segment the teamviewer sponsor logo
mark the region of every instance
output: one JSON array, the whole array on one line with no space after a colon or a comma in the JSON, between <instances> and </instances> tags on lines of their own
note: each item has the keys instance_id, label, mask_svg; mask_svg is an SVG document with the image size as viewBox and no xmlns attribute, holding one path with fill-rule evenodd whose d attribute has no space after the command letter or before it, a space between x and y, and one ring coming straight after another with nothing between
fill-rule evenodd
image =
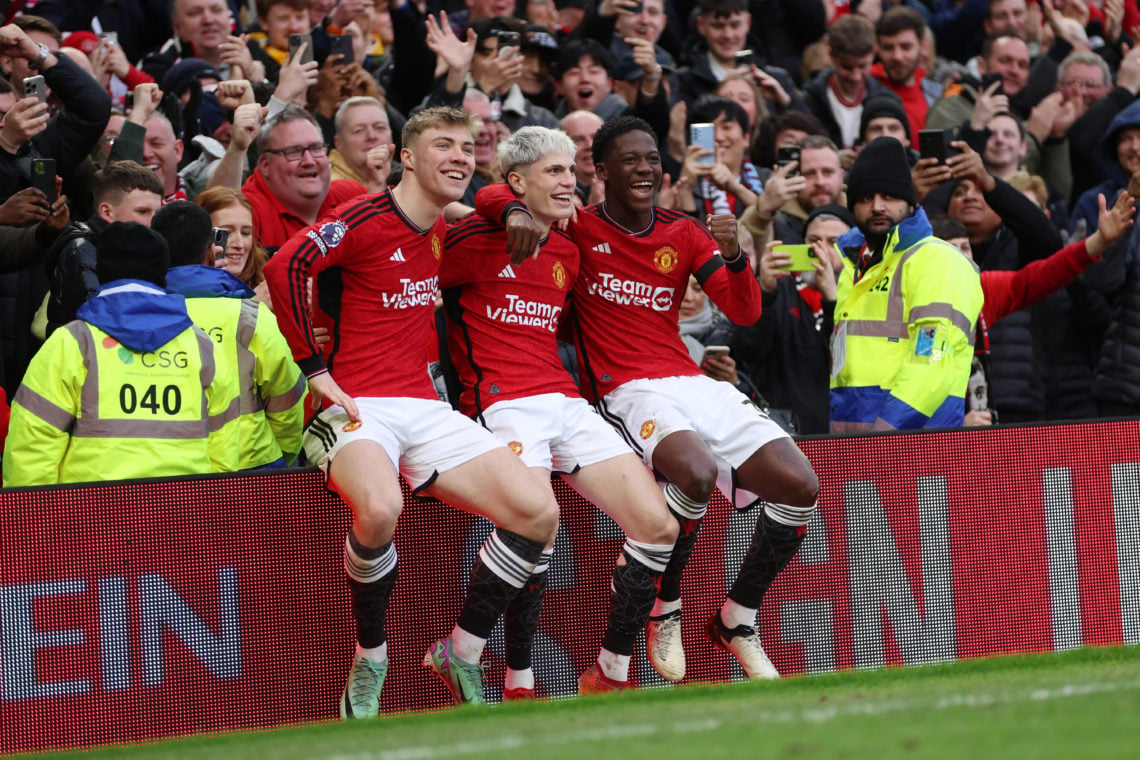
<instances>
[{"instance_id":1,"label":"teamviewer sponsor logo","mask_svg":"<svg viewBox=\"0 0 1140 760\"><path fill-rule=\"evenodd\" d=\"M438 277L433 277L422 280L414 281L407 279L401 279L402 291L395 293L382 293L382 304L384 308L399 309L406 309L432 304L438 284Z\"/></svg>"},{"instance_id":2,"label":"teamviewer sponsor logo","mask_svg":"<svg viewBox=\"0 0 1140 760\"><path fill-rule=\"evenodd\" d=\"M673 287L655 286L634 280L620 278L608 273L598 273L599 280L588 284L588 293L603 298L616 304L647 308L662 312L669 311L673 305Z\"/></svg>"},{"instance_id":3,"label":"teamviewer sponsor logo","mask_svg":"<svg viewBox=\"0 0 1140 760\"><path fill-rule=\"evenodd\" d=\"M562 307L546 303L524 299L516 295L507 294L506 299L506 305L494 307L489 304L486 306L487 318L506 324L531 326L546 330L552 333L556 332L559 318Z\"/></svg>"}]
</instances>

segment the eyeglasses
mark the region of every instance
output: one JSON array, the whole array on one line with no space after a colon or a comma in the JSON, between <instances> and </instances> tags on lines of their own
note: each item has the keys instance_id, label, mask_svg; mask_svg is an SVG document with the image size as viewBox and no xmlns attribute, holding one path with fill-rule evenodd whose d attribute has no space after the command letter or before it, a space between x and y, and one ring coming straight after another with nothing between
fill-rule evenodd
<instances>
[{"instance_id":1,"label":"eyeglasses","mask_svg":"<svg viewBox=\"0 0 1140 760\"><path fill-rule=\"evenodd\" d=\"M326 156L328 152L328 146L322 143L315 143L305 146L292 146L284 148L272 149L263 149L263 153L282 155L287 161L294 162L300 161L306 151L310 153L313 158L320 158Z\"/></svg>"},{"instance_id":2,"label":"eyeglasses","mask_svg":"<svg viewBox=\"0 0 1140 760\"><path fill-rule=\"evenodd\" d=\"M1085 80L1075 79L1061 82L1062 86L1067 87L1082 87L1088 90L1095 90L1104 89L1105 83L1091 80Z\"/></svg>"}]
</instances>

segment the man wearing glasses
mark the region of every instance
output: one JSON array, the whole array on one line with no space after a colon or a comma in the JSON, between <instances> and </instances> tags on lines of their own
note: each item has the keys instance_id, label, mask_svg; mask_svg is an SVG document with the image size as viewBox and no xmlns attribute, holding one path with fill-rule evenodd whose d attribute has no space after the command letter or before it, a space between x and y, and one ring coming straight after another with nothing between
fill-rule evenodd
<instances>
[{"instance_id":1,"label":"man wearing glasses","mask_svg":"<svg viewBox=\"0 0 1140 760\"><path fill-rule=\"evenodd\" d=\"M272 118L262 127L257 139L259 157L256 170L242 186L242 190L252 203L257 237L261 244L271 251L284 244L292 234L316 222L319 217L341 203L366 192L365 188L357 182L346 180L332 180L327 148L315 119L301 107L291 104Z\"/></svg>"}]
</instances>

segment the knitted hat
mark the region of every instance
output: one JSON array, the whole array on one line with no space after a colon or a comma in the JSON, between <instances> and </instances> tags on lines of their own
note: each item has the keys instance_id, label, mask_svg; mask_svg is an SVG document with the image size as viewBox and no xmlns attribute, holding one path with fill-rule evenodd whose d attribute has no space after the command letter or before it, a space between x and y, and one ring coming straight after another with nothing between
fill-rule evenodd
<instances>
[{"instance_id":1,"label":"knitted hat","mask_svg":"<svg viewBox=\"0 0 1140 760\"><path fill-rule=\"evenodd\" d=\"M212 78L219 81L223 79L218 70L205 60L197 58L184 58L169 69L163 77L161 84L161 88L164 93L170 93L179 97L189 89L191 81L206 78Z\"/></svg>"},{"instance_id":2,"label":"knitted hat","mask_svg":"<svg viewBox=\"0 0 1140 760\"><path fill-rule=\"evenodd\" d=\"M905 148L897 139L884 136L875 139L861 150L848 174L846 191L848 209L853 211L856 200L861 196L877 192L907 201L912 206L918 205Z\"/></svg>"},{"instance_id":3,"label":"knitted hat","mask_svg":"<svg viewBox=\"0 0 1140 760\"><path fill-rule=\"evenodd\" d=\"M856 227L856 221L852 213L847 209L837 204L825 204L814 209L809 213L805 220L803 227L805 234L808 228L814 220L822 216L835 217L844 223L850 228Z\"/></svg>"},{"instance_id":4,"label":"knitted hat","mask_svg":"<svg viewBox=\"0 0 1140 760\"><path fill-rule=\"evenodd\" d=\"M99 46L99 39L95 33L90 31L77 31L70 34L62 40L61 46L77 49L88 55L89 55Z\"/></svg>"},{"instance_id":5,"label":"knitted hat","mask_svg":"<svg viewBox=\"0 0 1140 760\"><path fill-rule=\"evenodd\" d=\"M164 238L149 228L135 222L113 222L101 233L96 249L96 273L101 285L115 280L127 278L142 280L165 288L166 274L170 263L167 243Z\"/></svg>"},{"instance_id":6,"label":"knitted hat","mask_svg":"<svg viewBox=\"0 0 1140 760\"><path fill-rule=\"evenodd\" d=\"M864 102L860 121L859 136L863 137L870 121L875 118L886 117L897 119L904 127L913 144L914 138L910 133L910 123L906 112L900 99L893 93L889 91L884 91L867 98Z\"/></svg>"}]
</instances>

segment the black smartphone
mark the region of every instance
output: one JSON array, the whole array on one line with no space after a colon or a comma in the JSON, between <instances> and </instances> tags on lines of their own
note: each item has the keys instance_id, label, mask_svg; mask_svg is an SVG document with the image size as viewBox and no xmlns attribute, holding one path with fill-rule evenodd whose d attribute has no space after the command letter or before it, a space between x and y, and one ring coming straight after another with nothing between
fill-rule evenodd
<instances>
[{"instance_id":1,"label":"black smartphone","mask_svg":"<svg viewBox=\"0 0 1140 760\"><path fill-rule=\"evenodd\" d=\"M626 9L629 13L634 14L638 14L642 13L643 9L643 2L638 2L635 6L629 7L627 5Z\"/></svg>"},{"instance_id":2,"label":"black smartphone","mask_svg":"<svg viewBox=\"0 0 1140 760\"><path fill-rule=\"evenodd\" d=\"M734 53L734 60L737 67L750 65L752 62L754 57L752 49L744 49Z\"/></svg>"},{"instance_id":3,"label":"black smartphone","mask_svg":"<svg viewBox=\"0 0 1140 760\"><path fill-rule=\"evenodd\" d=\"M350 35L332 35L330 38L330 55L340 54L342 56L337 65L342 65L354 63L353 37Z\"/></svg>"},{"instance_id":4,"label":"black smartphone","mask_svg":"<svg viewBox=\"0 0 1140 760\"><path fill-rule=\"evenodd\" d=\"M55 159L45 158L34 158L31 162L31 186L40 190L46 195L49 204L54 204L56 197L56 163Z\"/></svg>"},{"instance_id":5,"label":"black smartphone","mask_svg":"<svg viewBox=\"0 0 1140 760\"><path fill-rule=\"evenodd\" d=\"M303 43L307 43L306 48L301 58L301 63L306 63L314 61L312 40L311 35L307 34L291 34L289 37L289 61L294 60L297 51Z\"/></svg>"},{"instance_id":6,"label":"black smartphone","mask_svg":"<svg viewBox=\"0 0 1140 760\"><path fill-rule=\"evenodd\" d=\"M516 50L521 46L522 38L521 33L510 31L500 31L497 33L498 45L498 56L506 55L509 50Z\"/></svg>"},{"instance_id":7,"label":"black smartphone","mask_svg":"<svg viewBox=\"0 0 1140 760\"><path fill-rule=\"evenodd\" d=\"M125 94L124 101L124 110L128 112L132 110L134 106L134 91L129 91Z\"/></svg>"},{"instance_id":8,"label":"black smartphone","mask_svg":"<svg viewBox=\"0 0 1140 760\"><path fill-rule=\"evenodd\" d=\"M959 154L960 150L951 146L950 141L957 139L954 129L937 129L935 130L922 130L919 134L919 150L921 158L937 158L939 163L944 163L948 157Z\"/></svg>"},{"instance_id":9,"label":"black smartphone","mask_svg":"<svg viewBox=\"0 0 1140 760\"><path fill-rule=\"evenodd\" d=\"M981 75L981 91L985 91L996 82L1000 86L995 90L994 94L998 95L1005 94L1001 84L1003 81L1003 76L999 73L989 73Z\"/></svg>"},{"instance_id":10,"label":"black smartphone","mask_svg":"<svg viewBox=\"0 0 1140 760\"><path fill-rule=\"evenodd\" d=\"M228 239L230 232L228 229L215 227L213 230L213 245L221 248L221 252L215 252L215 260L220 260L225 258L225 251L228 244Z\"/></svg>"},{"instance_id":11,"label":"black smartphone","mask_svg":"<svg viewBox=\"0 0 1140 760\"><path fill-rule=\"evenodd\" d=\"M782 167L794 161L797 165L796 169L791 171L788 176L796 176L799 172L799 167L798 163L801 157L801 150L799 146L794 145L792 146L785 146L778 148L777 155L777 166Z\"/></svg>"},{"instance_id":12,"label":"black smartphone","mask_svg":"<svg viewBox=\"0 0 1140 760\"><path fill-rule=\"evenodd\" d=\"M43 75L27 76L23 81L24 97L36 97L40 103L46 102L46 84Z\"/></svg>"}]
</instances>

